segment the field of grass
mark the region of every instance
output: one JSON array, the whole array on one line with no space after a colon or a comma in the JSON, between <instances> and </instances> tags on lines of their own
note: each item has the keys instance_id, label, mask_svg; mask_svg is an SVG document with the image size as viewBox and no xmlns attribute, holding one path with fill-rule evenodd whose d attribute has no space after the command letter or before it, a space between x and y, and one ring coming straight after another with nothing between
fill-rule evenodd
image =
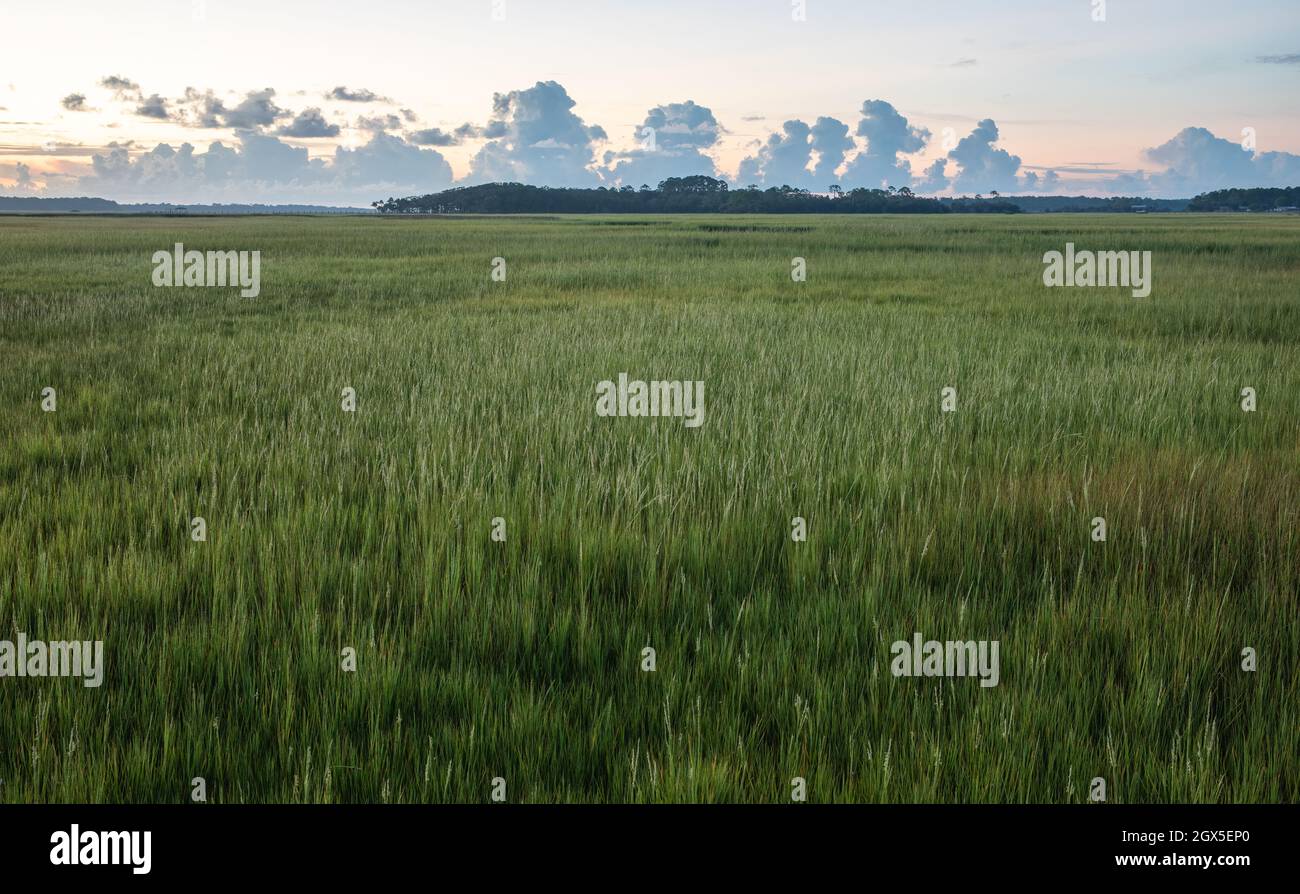
<instances>
[{"instance_id":1,"label":"field of grass","mask_svg":"<svg viewBox=\"0 0 1300 894\"><path fill-rule=\"evenodd\" d=\"M185 801L202 776L211 802L485 802L501 776L510 801L790 801L792 777L806 778L809 801L1086 801L1090 779L1104 777L1110 802L1296 802L1300 784L1300 220L1265 216L955 216L391 219L0 218L0 639L104 640L103 686L72 679L0 678L0 801ZM1042 254L1065 246L1153 252L1154 292L1140 300L1124 289L1044 289ZM155 289L151 256L179 241L189 249L261 251L262 296L244 300L234 288ZM618 377L705 381L705 423L596 416L595 383ZM928 639L1000 641L1001 682L892 676L890 645L919 631ZM957 412L941 413L942 388L957 388ZM807 282L791 282L791 258L807 259ZM1242 412L1241 388L1257 389L1258 411ZM193 516L207 520L207 542L190 539ZM793 517L807 519L807 542L791 541ZM57 389L57 412L41 411L44 387ZM507 259L506 283L489 277L496 256ZM656 649L657 670L641 671L643 647ZM343 388L356 389L356 413L341 410ZM492 518L506 520L506 542L491 540ZM356 672L340 668L344 648L356 648ZM1107 519L1106 542L1090 537L1096 516ZM1258 670L1241 669L1245 647L1257 650Z\"/></svg>"}]
</instances>

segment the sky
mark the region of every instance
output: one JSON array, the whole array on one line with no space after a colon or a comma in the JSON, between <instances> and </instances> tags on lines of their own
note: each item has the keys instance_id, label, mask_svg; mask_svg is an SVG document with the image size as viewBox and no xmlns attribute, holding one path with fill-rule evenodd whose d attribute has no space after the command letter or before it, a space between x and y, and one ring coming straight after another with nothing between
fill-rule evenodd
<instances>
[{"instance_id":1,"label":"sky","mask_svg":"<svg viewBox=\"0 0 1300 894\"><path fill-rule=\"evenodd\" d=\"M557 186L653 186L666 177L706 173L742 186L910 188L921 194L1038 193L1183 197L1223 186L1300 186L1300 0L534 0L10 0L0 10L5 36L0 62L0 195L91 195L127 201L353 204L499 179Z\"/></svg>"}]
</instances>

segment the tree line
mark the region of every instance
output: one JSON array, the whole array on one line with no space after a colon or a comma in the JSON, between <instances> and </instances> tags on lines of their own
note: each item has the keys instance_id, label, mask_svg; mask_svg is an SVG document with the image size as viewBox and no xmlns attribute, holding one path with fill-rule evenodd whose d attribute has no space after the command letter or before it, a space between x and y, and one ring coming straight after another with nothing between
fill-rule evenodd
<instances>
[{"instance_id":1,"label":"tree line","mask_svg":"<svg viewBox=\"0 0 1300 894\"><path fill-rule=\"evenodd\" d=\"M1300 187L1280 188L1223 189L1202 194L1192 199L1188 207L1190 211L1240 211L1267 212L1285 208L1293 210L1300 206Z\"/></svg>"},{"instance_id":2,"label":"tree line","mask_svg":"<svg viewBox=\"0 0 1300 894\"><path fill-rule=\"evenodd\" d=\"M726 181L702 175L668 178L653 189L647 185L639 187L558 188L511 183L494 183L454 188L432 194L372 202L372 206L382 214L600 213L604 214L639 213L949 213L954 211L984 213L1018 213L1021 209L993 193L971 199L940 199L917 196L908 187L880 189L830 187L825 195L787 186L760 189L754 186L732 190Z\"/></svg>"}]
</instances>

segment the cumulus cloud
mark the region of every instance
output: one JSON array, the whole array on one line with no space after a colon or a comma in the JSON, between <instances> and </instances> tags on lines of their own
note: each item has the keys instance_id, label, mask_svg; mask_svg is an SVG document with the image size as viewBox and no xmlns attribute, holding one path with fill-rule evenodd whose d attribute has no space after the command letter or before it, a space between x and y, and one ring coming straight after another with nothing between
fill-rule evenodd
<instances>
[{"instance_id":1,"label":"cumulus cloud","mask_svg":"<svg viewBox=\"0 0 1300 894\"><path fill-rule=\"evenodd\" d=\"M102 78L99 82L100 86L113 92L118 99L140 96L141 89L139 84L127 78L117 75L112 75Z\"/></svg>"},{"instance_id":2,"label":"cumulus cloud","mask_svg":"<svg viewBox=\"0 0 1300 894\"><path fill-rule=\"evenodd\" d=\"M223 119L227 112L223 102L210 90L201 93L193 88L187 88L181 103L183 107L182 115L185 123L190 126L202 128L219 128L224 126Z\"/></svg>"},{"instance_id":3,"label":"cumulus cloud","mask_svg":"<svg viewBox=\"0 0 1300 894\"><path fill-rule=\"evenodd\" d=\"M911 186L913 180L910 161L899 156L921 151L931 138L928 129L914 126L888 102L883 100L868 100L863 104L856 134L867 139L866 147L849 162L843 178L846 186L874 188Z\"/></svg>"},{"instance_id":4,"label":"cumulus cloud","mask_svg":"<svg viewBox=\"0 0 1300 894\"><path fill-rule=\"evenodd\" d=\"M1154 197L1185 198L1189 196L1163 194L1154 188L1148 177L1148 172L1137 170L1105 175L1102 179L1065 181L1060 184L1058 192L1067 194L1085 192L1100 192L1114 195L1133 196L1145 195Z\"/></svg>"},{"instance_id":5,"label":"cumulus cloud","mask_svg":"<svg viewBox=\"0 0 1300 894\"><path fill-rule=\"evenodd\" d=\"M821 189L838 179L838 172L848 154L856 145L854 141L849 135L848 125L834 118L822 116L817 119L811 130L812 148L817 158L813 172L813 179L817 181Z\"/></svg>"},{"instance_id":6,"label":"cumulus cloud","mask_svg":"<svg viewBox=\"0 0 1300 894\"><path fill-rule=\"evenodd\" d=\"M1017 176L1021 165L1021 158L993 145L999 138L998 127L992 119L982 119L970 134L960 140L955 148L948 153L948 158L958 164L959 170L952 184L955 191L960 194L996 191L1003 192L1015 190L1018 184Z\"/></svg>"},{"instance_id":7,"label":"cumulus cloud","mask_svg":"<svg viewBox=\"0 0 1300 894\"><path fill-rule=\"evenodd\" d=\"M482 131L489 140L472 159L470 179L474 181L510 181L556 186L591 186L600 180L592 168L595 158L595 142L607 138L599 126L589 126L571 110L576 104L558 82L536 82L533 87L494 96L492 120Z\"/></svg>"},{"instance_id":8,"label":"cumulus cloud","mask_svg":"<svg viewBox=\"0 0 1300 894\"><path fill-rule=\"evenodd\" d=\"M1040 175L1035 171L1029 170L1024 172L1021 185L1026 191L1049 193L1053 192L1060 184L1060 178L1058 172L1054 170L1048 170Z\"/></svg>"},{"instance_id":9,"label":"cumulus cloud","mask_svg":"<svg viewBox=\"0 0 1300 894\"><path fill-rule=\"evenodd\" d=\"M671 176L718 175L712 155L725 131L710 109L691 100L655 106L635 128L636 148L606 154L597 166L597 147L607 134L574 113L575 101L553 80L494 96L491 118L483 125L467 123L453 129L419 126L415 112L363 114L353 124L369 141L318 159L278 138L323 139L338 137L347 123L332 123L317 106L294 113L276 104L276 91L268 88L225 99L211 91L188 88L179 100L143 94L137 82L115 74L98 82L138 115L193 127L236 131L233 143L212 142L205 151L160 144L147 153L127 142L95 150L89 173L9 168L6 179L43 194L97 194L126 201L227 201L366 203L377 198L435 191L452 185L451 167L437 149L483 140L464 182L515 181L554 186L593 186L599 183L656 184ZM833 117L787 121L741 161L738 182L822 190L839 181L846 187L910 186L920 193L1056 192L1075 191L1177 197L1228 187L1300 185L1300 156L1285 152L1252 152L1201 127L1189 127L1144 154L1153 171L1120 171L1099 167L1023 168L1019 157L1000 147L998 125L985 118L953 149L914 175L912 156L926 148L931 132L913 124L885 100L868 100L855 130ZM329 97L343 102L381 102L373 91L339 87ZM90 111L85 95L75 92L63 98L62 107L71 112ZM1292 56L1260 57L1260 61L1290 65Z\"/></svg>"},{"instance_id":10,"label":"cumulus cloud","mask_svg":"<svg viewBox=\"0 0 1300 894\"><path fill-rule=\"evenodd\" d=\"M134 112L138 116L163 120L169 119L171 115L165 98L155 93L141 101Z\"/></svg>"},{"instance_id":11,"label":"cumulus cloud","mask_svg":"<svg viewBox=\"0 0 1300 894\"><path fill-rule=\"evenodd\" d=\"M716 164L704 151L715 146L723 131L710 108L688 101L661 105L649 110L643 122L636 129L637 148L629 151L605 154L605 162L613 179L625 185L656 185L666 178L699 175L716 176Z\"/></svg>"},{"instance_id":12,"label":"cumulus cloud","mask_svg":"<svg viewBox=\"0 0 1300 894\"><path fill-rule=\"evenodd\" d=\"M784 185L799 188L812 188L809 167L812 155L811 129L807 123L796 119L784 122L781 132L772 133L756 155L742 160L736 180L743 185L780 186Z\"/></svg>"},{"instance_id":13,"label":"cumulus cloud","mask_svg":"<svg viewBox=\"0 0 1300 894\"><path fill-rule=\"evenodd\" d=\"M339 125L328 122L324 117L320 109L314 107L303 110L289 123L280 127L277 131L278 135L299 138L325 138L339 136L341 129Z\"/></svg>"},{"instance_id":14,"label":"cumulus cloud","mask_svg":"<svg viewBox=\"0 0 1300 894\"><path fill-rule=\"evenodd\" d=\"M37 182L32 175L30 166L22 162L18 162L11 168L7 165L0 165L0 172L7 173L11 170L15 181L13 186L8 188L7 192L11 195L33 195L39 191Z\"/></svg>"},{"instance_id":15,"label":"cumulus cloud","mask_svg":"<svg viewBox=\"0 0 1300 894\"><path fill-rule=\"evenodd\" d=\"M305 148L292 146L269 134L242 131L234 147L215 141L201 154L187 143L178 148L162 143L147 152L135 154L125 145L111 144L107 152L93 155L91 172L60 188L61 193L73 195L97 195L122 201L225 202L364 204L386 196L425 193L447 188L453 179L449 163L435 150L422 149L392 135L376 133L368 143L355 149L338 147L332 159L312 159Z\"/></svg>"},{"instance_id":16,"label":"cumulus cloud","mask_svg":"<svg viewBox=\"0 0 1300 894\"><path fill-rule=\"evenodd\" d=\"M421 149L394 135L376 133L369 143L356 149L338 148L329 174L346 188L372 191L379 186L388 187L387 194L401 194L402 184L425 184L412 191L423 193L443 189L451 185L452 169L437 151Z\"/></svg>"},{"instance_id":17,"label":"cumulus cloud","mask_svg":"<svg viewBox=\"0 0 1300 894\"><path fill-rule=\"evenodd\" d=\"M412 132L407 135L408 141L415 145L443 147L459 145L463 138L457 135L460 129L455 132L448 132L436 127Z\"/></svg>"},{"instance_id":18,"label":"cumulus cloud","mask_svg":"<svg viewBox=\"0 0 1300 894\"><path fill-rule=\"evenodd\" d=\"M379 95L368 89L351 90L345 86L336 86L325 98L339 101L363 103L387 103L392 101L387 98Z\"/></svg>"},{"instance_id":19,"label":"cumulus cloud","mask_svg":"<svg viewBox=\"0 0 1300 894\"><path fill-rule=\"evenodd\" d=\"M222 173L229 179L244 179L269 185L278 184L294 185L312 183L323 170L323 162L312 163L306 148L290 146L273 136L252 132L240 133L242 159L220 151L218 160L222 166Z\"/></svg>"},{"instance_id":20,"label":"cumulus cloud","mask_svg":"<svg viewBox=\"0 0 1300 894\"><path fill-rule=\"evenodd\" d=\"M769 187L787 186L821 192L838 183L840 169L849 153L857 145L850 136L848 125L834 118L822 116L811 126L798 119L785 121L780 132L771 134L755 156L748 157L741 162L736 179L739 184Z\"/></svg>"},{"instance_id":21,"label":"cumulus cloud","mask_svg":"<svg viewBox=\"0 0 1300 894\"><path fill-rule=\"evenodd\" d=\"M915 192L930 194L942 192L949 186L950 180L946 172L947 158L938 158L924 169L922 176L915 181L912 188Z\"/></svg>"},{"instance_id":22,"label":"cumulus cloud","mask_svg":"<svg viewBox=\"0 0 1300 894\"><path fill-rule=\"evenodd\" d=\"M1188 127L1160 146L1146 150L1145 157L1152 162L1165 166L1165 171L1148 175L1147 182L1163 195L1189 196L1202 192L1231 187L1284 187L1300 185L1300 155L1275 151L1256 153L1248 152L1238 143L1218 137L1204 127Z\"/></svg>"},{"instance_id":23,"label":"cumulus cloud","mask_svg":"<svg viewBox=\"0 0 1300 894\"><path fill-rule=\"evenodd\" d=\"M178 118L187 126L210 129L223 128L242 130L257 130L273 126L278 122L292 116L291 112L278 106L274 100L277 91L271 88L247 92L242 100L232 108L211 90L201 92L193 88L187 88L182 99L178 100L180 108Z\"/></svg>"},{"instance_id":24,"label":"cumulus cloud","mask_svg":"<svg viewBox=\"0 0 1300 894\"><path fill-rule=\"evenodd\" d=\"M267 88L259 91L250 91L240 103L232 109L224 110L221 117L223 126L236 129L249 130L270 126L279 120L290 115L288 111L277 106L274 101L275 89Z\"/></svg>"},{"instance_id":25,"label":"cumulus cloud","mask_svg":"<svg viewBox=\"0 0 1300 894\"><path fill-rule=\"evenodd\" d=\"M388 114L387 115L359 116L354 125L359 129L375 133L381 133L401 129L402 121L396 115Z\"/></svg>"}]
</instances>

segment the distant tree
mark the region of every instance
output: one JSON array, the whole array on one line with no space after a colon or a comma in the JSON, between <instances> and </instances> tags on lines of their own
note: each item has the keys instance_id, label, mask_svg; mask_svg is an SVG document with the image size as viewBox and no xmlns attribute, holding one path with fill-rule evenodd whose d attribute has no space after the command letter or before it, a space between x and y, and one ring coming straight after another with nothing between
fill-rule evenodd
<instances>
[{"instance_id":1,"label":"distant tree","mask_svg":"<svg viewBox=\"0 0 1300 894\"><path fill-rule=\"evenodd\" d=\"M727 192L728 188L726 181L701 175L691 175L693 176L668 178L659 184L658 191L664 194L678 194L682 193L699 194L714 194Z\"/></svg>"},{"instance_id":2,"label":"distant tree","mask_svg":"<svg viewBox=\"0 0 1300 894\"><path fill-rule=\"evenodd\" d=\"M1198 195L1189 202L1188 211L1222 211L1226 210L1271 211L1282 208L1293 209L1300 206L1300 186L1284 188L1246 188L1218 190Z\"/></svg>"}]
</instances>

